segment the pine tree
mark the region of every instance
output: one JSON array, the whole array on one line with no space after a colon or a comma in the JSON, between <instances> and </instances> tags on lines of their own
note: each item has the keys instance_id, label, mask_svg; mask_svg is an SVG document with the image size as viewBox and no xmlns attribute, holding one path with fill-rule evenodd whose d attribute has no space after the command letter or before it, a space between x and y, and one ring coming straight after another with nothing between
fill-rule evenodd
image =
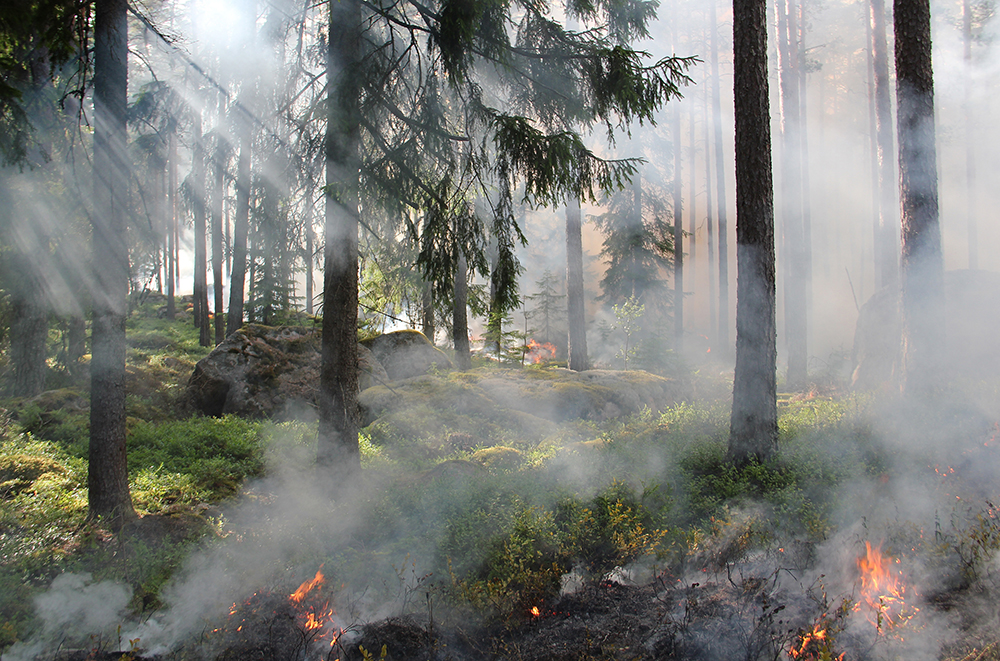
<instances>
[{"instance_id":1,"label":"pine tree","mask_svg":"<svg viewBox=\"0 0 1000 661\"><path fill-rule=\"evenodd\" d=\"M931 51L931 17L929 0L894 0L895 63L897 79L897 129L899 153L902 242L901 264L903 335L903 391L912 397L929 398L939 390L945 337L943 263L939 220L934 109L934 93Z\"/></svg>"},{"instance_id":2,"label":"pine tree","mask_svg":"<svg viewBox=\"0 0 1000 661\"><path fill-rule=\"evenodd\" d=\"M728 454L730 460L737 463L771 458L777 451L776 362L774 221L767 66L766 0L734 0L734 85L736 134L737 226L737 259L738 267L736 360Z\"/></svg>"},{"instance_id":3,"label":"pine tree","mask_svg":"<svg viewBox=\"0 0 1000 661\"><path fill-rule=\"evenodd\" d=\"M107 517L111 522L120 522L135 516L129 491L126 456L125 373L125 322L129 264L126 236L125 189L128 180L126 163L127 5L126 0L97 0L95 7L94 50L94 89L96 122L94 144L96 212L92 216L96 289L93 293L90 436L88 481L89 517Z\"/></svg>"}]
</instances>

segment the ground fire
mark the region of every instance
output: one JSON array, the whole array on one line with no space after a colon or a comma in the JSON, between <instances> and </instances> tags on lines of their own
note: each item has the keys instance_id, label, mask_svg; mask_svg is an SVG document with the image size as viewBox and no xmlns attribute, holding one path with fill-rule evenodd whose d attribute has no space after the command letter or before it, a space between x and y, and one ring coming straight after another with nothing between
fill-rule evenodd
<instances>
[{"instance_id":1,"label":"ground fire","mask_svg":"<svg viewBox=\"0 0 1000 661\"><path fill-rule=\"evenodd\" d=\"M875 625L880 634L909 622L920 610L907 602L908 597L912 603L914 595L903 580L902 571L892 566L899 563L898 558L894 563L891 558L883 554L880 546L873 547L870 542L865 542L866 554L856 560L860 575L862 600L858 602L855 610L866 609L868 620Z\"/></svg>"}]
</instances>

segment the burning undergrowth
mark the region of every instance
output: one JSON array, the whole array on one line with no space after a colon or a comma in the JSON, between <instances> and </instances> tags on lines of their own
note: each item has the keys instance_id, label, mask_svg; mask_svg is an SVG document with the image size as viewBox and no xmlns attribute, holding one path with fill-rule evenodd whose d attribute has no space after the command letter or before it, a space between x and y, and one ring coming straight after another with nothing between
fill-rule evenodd
<instances>
[{"instance_id":1,"label":"burning undergrowth","mask_svg":"<svg viewBox=\"0 0 1000 661\"><path fill-rule=\"evenodd\" d=\"M254 483L227 513L218 538L190 558L159 597L163 607L153 614L114 613L96 650L173 660L466 659L797 659L808 660L957 659L996 642L1000 522L987 476L996 475L996 430L992 425L970 432L967 443L900 450L900 443L885 442L869 416L851 412L852 404L788 403L782 422L782 461L724 471L724 416L714 409L681 406L658 416L646 414L595 429L595 442L560 448L543 462L519 463L505 468L452 471L369 468L360 480L334 486L328 477L301 469L313 449L282 447L266 478ZM52 658L61 644L57 637L36 648ZM10 648L3 660L35 658Z\"/></svg>"}]
</instances>

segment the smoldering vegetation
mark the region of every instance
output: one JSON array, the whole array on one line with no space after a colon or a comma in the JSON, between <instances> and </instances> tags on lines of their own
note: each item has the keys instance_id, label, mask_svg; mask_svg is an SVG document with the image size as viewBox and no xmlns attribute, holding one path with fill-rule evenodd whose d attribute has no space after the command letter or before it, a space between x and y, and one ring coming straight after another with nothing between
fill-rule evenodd
<instances>
[{"instance_id":1,"label":"smoldering vegetation","mask_svg":"<svg viewBox=\"0 0 1000 661\"><path fill-rule=\"evenodd\" d=\"M735 468L724 460L729 421L725 378L689 373L672 402L614 417L553 421L544 401L531 413L475 395L470 383L504 383L511 393L531 380L579 390L595 411L602 395L561 379L559 368L482 366L470 372L440 372L371 388L383 401L362 433L363 473L341 483L309 467L315 455L313 428L301 423L243 423L248 478L228 500L187 499L179 467L172 492L132 529L115 536L92 526L65 532L55 546L18 547L13 540L40 540L6 519L4 555L33 576L37 590L22 591L20 641L4 649L3 658L316 659L320 658L687 659L747 658L945 659L990 658L996 644L997 551L1000 547L996 486L1000 408L995 384L980 380L957 387L934 408L913 409L889 395L851 394L829 382L822 390L781 395L781 453L775 463ZM4 482L14 505L71 497L78 474L70 458L49 446L47 471ZM6 426L3 456L43 454L40 440L33 451L18 422ZM238 457L235 438L197 483L205 490ZM233 418L213 422L212 437L237 432ZM192 423L161 423L159 437L181 432L168 426ZM141 452L151 441L137 437L133 452ZM136 488L139 506L152 497Z\"/></svg>"}]
</instances>

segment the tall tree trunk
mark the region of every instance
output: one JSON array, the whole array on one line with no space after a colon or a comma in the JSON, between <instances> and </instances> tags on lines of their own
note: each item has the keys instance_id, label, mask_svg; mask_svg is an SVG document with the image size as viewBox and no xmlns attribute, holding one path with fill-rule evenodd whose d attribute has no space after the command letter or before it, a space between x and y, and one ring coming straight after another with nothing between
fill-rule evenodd
<instances>
[{"instance_id":1,"label":"tall tree trunk","mask_svg":"<svg viewBox=\"0 0 1000 661\"><path fill-rule=\"evenodd\" d=\"M715 253L714 219L713 217L711 139L709 125L709 113L710 93L709 88L706 84L704 100L704 114L705 176L706 206L706 239L709 281L709 346L717 340L716 274Z\"/></svg>"},{"instance_id":2,"label":"tall tree trunk","mask_svg":"<svg viewBox=\"0 0 1000 661\"><path fill-rule=\"evenodd\" d=\"M467 313L468 299L468 290L467 285L468 271L467 262L464 254L460 249L456 265L456 271L454 279L453 337L456 366L459 370L471 370L471 352L470 348Z\"/></svg>"},{"instance_id":3,"label":"tall tree trunk","mask_svg":"<svg viewBox=\"0 0 1000 661\"><path fill-rule=\"evenodd\" d=\"M878 150L880 203L879 210L879 241L875 248L876 272L876 289L898 283L899 274L896 226L896 185L893 162L894 147L893 143L890 94L890 83L887 50L884 0L870 0L875 91L876 133Z\"/></svg>"},{"instance_id":4,"label":"tall tree trunk","mask_svg":"<svg viewBox=\"0 0 1000 661\"><path fill-rule=\"evenodd\" d=\"M566 213L567 277L567 313L568 335L568 368L575 371L584 371L589 369L586 335L586 326L584 296L582 235L582 225L580 204L578 199L570 199L567 205Z\"/></svg>"},{"instance_id":5,"label":"tall tree trunk","mask_svg":"<svg viewBox=\"0 0 1000 661\"><path fill-rule=\"evenodd\" d=\"M199 344L205 347L212 346L212 339L209 316L207 277L207 233L205 171L205 151L202 133L202 122L201 111L197 108L194 119L194 145L192 159L192 186L194 201L194 257L193 302L196 326L199 330Z\"/></svg>"},{"instance_id":6,"label":"tall tree trunk","mask_svg":"<svg viewBox=\"0 0 1000 661\"><path fill-rule=\"evenodd\" d=\"M359 88L360 46L362 29L360 4L355 0L330 2L327 70L328 82L328 110L325 149L326 172L323 318L317 463L344 478L360 471L358 389L358 355L357 351L360 133Z\"/></svg>"},{"instance_id":7,"label":"tall tree trunk","mask_svg":"<svg viewBox=\"0 0 1000 661\"><path fill-rule=\"evenodd\" d=\"M902 390L909 396L920 398L931 397L939 388L945 344L943 265L939 219L935 136L933 76L931 50L931 17L929 0L894 0L895 61L897 80L897 127L899 151L902 250L901 254L903 338Z\"/></svg>"},{"instance_id":8,"label":"tall tree trunk","mask_svg":"<svg viewBox=\"0 0 1000 661\"><path fill-rule=\"evenodd\" d=\"M978 234L976 218L975 155L975 145L976 135L972 102L972 16L970 0L963 0L963 55L965 83L963 109L965 130L966 172L966 197L968 264L968 269L978 269Z\"/></svg>"},{"instance_id":9,"label":"tall tree trunk","mask_svg":"<svg viewBox=\"0 0 1000 661\"><path fill-rule=\"evenodd\" d=\"M175 246L176 242L178 219L178 204L177 200L178 182L177 146L176 127L170 133L168 139L168 202L166 242L167 319L173 321L176 315L175 288L177 267Z\"/></svg>"},{"instance_id":10,"label":"tall tree trunk","mask_svg":"<svg viewBox=\"0 0 1000 661\"><path fill-rule=\"evenodd\" d=\"M225 195L225 181L224 177L225 169L225 149L221 143L221 138L216 138L220 141L216 146L212 160L213 180L213 192L211 198L212 205L210 214L211 234L211 264L213 276L214 304L214 340L216 345L221 343L225 338L226 334L225 329L223 275L223 202ZM225 96L220 93L218 113L220 124L224 114Z\"/></svg>"},{"instance_id":11,"label":"tall tree trunk","mask_svg":"<svg viewBox=\"0 0 1000 661\"><path fill-rule=\"evenodd\" d=\"M674 313L674 351L681 355L683 351L684 327L684 262L683 239L682 160L681 127L679 102L675 100L672 118L672 136L674 144L673 201L674 289L673 309ZM673 42L676 43L676 28Z\"/></svg>"},{"instance_id":12,"label":"tall tree trunk","mask_svg":"<svg viewBox=\"0 0 1000 661\"><path fill-rule=\"evenodd\" d=\"M878 133L876 113L875 84L874 35L871 17L872 13L870 2L867 6L868 20L866 20L867 47L868 91L870 168L872 204L872 217L873 263L875 274L876 290L882 279L881 251L882 241L881 189ZM864 242L860 242L864 253Z\"/></svg>"},{"instance_id":13,"label":"tall tree trunk","mask_svg":"<svg viewBox=\"0 0 1000 661\"><path fill-rule=\"evenodd\" d=\"M7 185L8 173L0 171L0 208L8 215L2 220L0 243L6 247L8 254L3 261L6 267L2 276L10 310L9 342L9 359L14 371L10 394L16 397L32 397L44 391L46 368L46 343L48 332L48 313L44 288L44 274L39 272L44 268L49 242L38 220L16 204Z\"/></svg>"},{"instance_id":14,"label":"tall tree trunk","mask_svg":"<svg viewBox=\"0 0 1000 661\"><path fill-rule=\"evenodd\" d=\"M814 299L813 284L814 258L813 251L813 229L811 219L811 194L808 145L807 100L807 66L805 42L807 29L805 8L807 0L799 0L798 13L798 50L796 55L799 84L799 103L798 120L800 152L802 233L803 237L803 267L806 307L806 322L809 329L813 328L812 324Z\"/></svg>"},{"instance_id":15,"label":"tall tree trunk","mask_svg":"<svg viewBox=\"0 0 1000 661\"><path fill-rule=\"evenodd\" d=\"M245 289L247 270L251 178L251 126L252 118L247 114L246 105L249 99L243 98L236 122L239 144L239 152L237 164L236 191L236 206L233 225L232 264L230 271L230 286L226 333L231 334L243 325Z\"/></svg>"},{"instance_id":16,"label":"tall tree trunk","mask_svg":"<svg viewBox=\"0 0 1000 661\"><path fill-rule=\"evenodd\" d=\"M792 389L802 388L807 381L807 351L806 250L802 218L801 135L799 122L800 102L799 95L800 83L797 62L798 58L796 12L791 0L777 0L776 7L777 26L776 37L780 77L780 112L782 132L782 215L787 266L783 269L785 276L785 342L788 353L787 386Z\"/></svg>"},{"instance_id":17,"label":"tall tree trunk","mask_svg":"<svg viewBox=\"0 0 1000 661\"><path fill-rule=\"evenodd\" d=\"M694 99L692 97L692 105L689 114L689 142L690 164L688 214L688 244L687 261L688 271L692 280L697 278L695 265L696 261L696 251L697 243L696 239L697 229L697 179L695 175L697 162L696 135L696 123L693 103Z\"/></svg>"},{"instance_id":18,"label":"tall tree trunk","mask_svg":"<svg viewBox=\"0 0 1000 661\"><path fill-rule=\"evenodd\" d=\"M16 397L32 397L42 392L45 388L47 342L48 332L48 313L41 281L35 272L38 262L34 264L27 263L38 257L30 252L20 252L16 260L19 264L8 289L11 309L11 319L9 331L10 345L10 360L14 369L12 394Z\"/></svg>"},{"instance_id":19,"label":"tall tree trunk","mask_svg":"<svg viewBox=\"0 0 1000 661\"><path fill-rule=\"evenodd\" d=\"M711 9L712 18L710 25L712 93L716 179L718 231L719 293L718 338L718 348L723 356L729 356L731 351L729 329L728 229L727 214L727 203L723 140L719 65L717 16L715 0L712 0Z\"/></svg>"},{"instance_id":20,"label":"tall tree trunk","mask_svg":"<svg viewBox=\"0 0 1000 661\"><path fill-rule=\"evenodd\" d=\"M767 65L766 0L734 0L734 86L736 134L737 226L737 260L738 266L736 359L728 458L737 463L770 459L777 451L776 362L774 228Z\"/></svg>"},{"instance_id":21,"label":"tall tree trunk","mask_svg":"<svg viewBox=\"0 0 1000 661\"><path fill-rule=\"evenodd\" d=\"M126 453L125 376L125 326L128 279L128 250L126 242L126 192L128 179L126 162L127 34L127 0L97 0L95 7L94 96L96 125L94 138L95 212L92 216L94 272L91 390L88 490L89 518L106 518L115 525L135 516L129 490Z\"/></svg>"}]
</instances>

